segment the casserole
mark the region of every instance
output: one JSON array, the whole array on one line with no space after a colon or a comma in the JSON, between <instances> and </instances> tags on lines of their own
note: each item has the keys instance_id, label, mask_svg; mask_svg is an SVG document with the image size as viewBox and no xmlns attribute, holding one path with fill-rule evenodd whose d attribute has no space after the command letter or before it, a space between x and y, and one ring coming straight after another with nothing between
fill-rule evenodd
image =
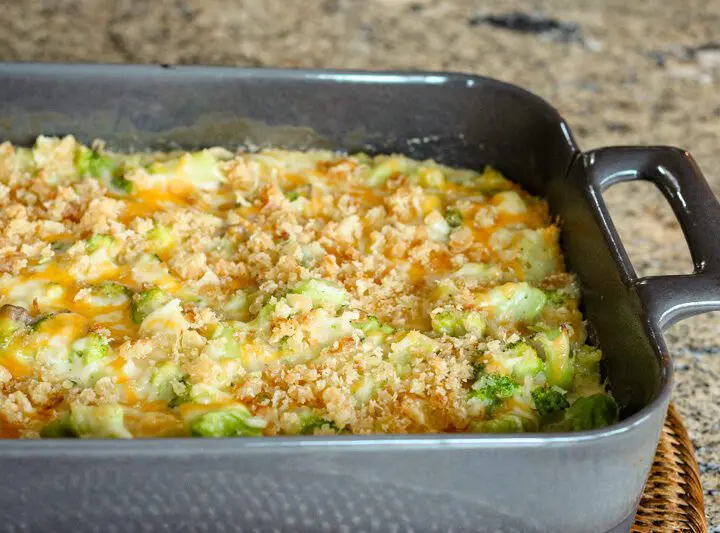
<instances>
[{"instance_id":1,"label":"casserole","mask_svg":"<svg viewBox=\"0 0 720 533\"><path fill-rule=\"evenodd\" d=\"M306 531L352 529L519 531L627 531L654 453L670 394L672 366L660 333L663 327L693 313L720 308L717 267L720 253L707 236L720 208L688 154L671 148L612 148L581 154L559 114L543 101L520 89L488 79L453 74L296 71L99 66L4 65L0 69L0 139L26 144L39 135L75 134L83 143L102 137L116 150L184 148L247 144L399 153L468 168L496 167L531 193L547 197L552 213L562 220L562 244L569 270L577 273L592 334L605 353L608 377L621 409L622 422L604 429L569 434L368 436L299 437L253 440L109 442L31 441L0 442L3 477L0 490L4 529L106 531L230 529ZM637 279L600 197L602 189L621 180L648 179L656 183L670 201L688 238L696 269L693 275Z\"/></svg>"},{"instance_id":2,"label":"casserole","mask_svg":"<svg viewBox=\"0 0 720 533\"><path fill-rule=\"evenodd\" d=\"M222 148L180 153L153 152L122 154L80 146L70 135L61 139L41 136L30 149L0 143L0 225L0 376L0 438L222 436L516 432L594 429L616 422L617 405L606 393L600 367L601 351L585 344L586 332L574 277L563 270L558 227L550 218L546 201L530 196L488 166L479 173L399 156L268 150L232 153Z\"/></svg>"}]
</instances>

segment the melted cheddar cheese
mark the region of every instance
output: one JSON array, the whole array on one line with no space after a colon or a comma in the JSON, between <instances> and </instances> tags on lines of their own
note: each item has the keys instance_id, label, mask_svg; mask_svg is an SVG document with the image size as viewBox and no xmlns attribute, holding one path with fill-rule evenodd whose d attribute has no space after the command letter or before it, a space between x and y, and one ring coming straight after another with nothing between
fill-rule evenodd
<instances>
[{"instance_id":1,"label":"melted cheddar cheese","mask_svg":"<svg viewBox=\"0 0 720 533\"><path fill-rule=\"evenodd\" d=\"M574 277L564 271L557 226L551 222L546 202L528 194L490 167L473 172L395 156L271 150L232 153L218 148L194 152L126 154L107 152L99 142L89 149L71 138L40 137L31 149L0 144L0 434L5 437L75 437L242 436L292 434L461 432L587 429L613 421L617 411L600 378L598 350L587 346Z\"/></svg>"}]
</instances>

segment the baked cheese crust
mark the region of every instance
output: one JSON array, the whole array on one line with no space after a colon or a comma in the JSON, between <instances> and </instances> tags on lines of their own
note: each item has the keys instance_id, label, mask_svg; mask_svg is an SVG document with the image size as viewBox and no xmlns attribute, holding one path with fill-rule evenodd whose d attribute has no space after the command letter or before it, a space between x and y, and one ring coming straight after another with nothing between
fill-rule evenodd
<instances>
[{"instance_id":1,"label":"baked cheese crust","mask_svg":"<svg viewBox=\"0 0 720 533\"><path fill-rule=\"evenodd\" d=\"M68 138L39 137L32 149L0 144L0 434L8 438L64 437L265 436L286 434L488 432L589 429L613 422L618 412L599 375L600 351L588 346L574 277L564 270L557 225L551 220L545 200L531 196L490 167L477 171L451 168L402 156L271 150L232 153L220 148L191 152L123 154L106 151L100 142L88 148Z\"/></svg>"}]
</instances>

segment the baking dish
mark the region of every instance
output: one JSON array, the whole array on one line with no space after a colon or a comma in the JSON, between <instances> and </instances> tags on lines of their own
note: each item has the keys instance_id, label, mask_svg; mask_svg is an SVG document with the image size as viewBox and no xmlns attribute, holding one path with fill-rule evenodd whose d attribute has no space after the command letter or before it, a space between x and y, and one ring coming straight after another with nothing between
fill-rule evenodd
<instances>
[{"instance_id":1,"label":"baking dish","mask_svg":"<svg viewBox=\"0 0 720 533\"><path fill-rule=\"evenodd\" d=\"M720 218L720 208L689 154L673 148L608 148L582 154L558 112L531 93L497 81L458 74L331 71L252 70L200 67L0 64L0 139L27 144L38 135L74 134L82 142L105 138L112 149L127 150L249 145L396 152L472 169L492 164L532 193L546 196L563 226L562 242L568 267L578 275L593 336L605 352L609 382L622 409L623 421L606 429L568 434L290 437L260 439L109 441L0 441L2 530L54 531L219 531L226 530L336 531L340 530L578 532L627 531L649 469L670 396L672 366L660 331L669 324L692 314L720 308L720 248L710 239L712 224ZM601 191L615 182L642 178L654 182L669 200L683 227L695 262L695 274L637 279L603 203Z\"/></svg>"}]
</instances>

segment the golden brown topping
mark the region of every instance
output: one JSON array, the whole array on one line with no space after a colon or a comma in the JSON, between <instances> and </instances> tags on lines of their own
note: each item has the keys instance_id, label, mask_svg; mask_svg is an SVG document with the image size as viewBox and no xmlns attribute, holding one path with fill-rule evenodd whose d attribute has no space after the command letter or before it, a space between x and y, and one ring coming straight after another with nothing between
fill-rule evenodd
<instances>
[{"instance_id":1,"label":"golden brown topping","mask_svg":"<svg viewBox=\"0 0 720 533\"><path fill-rule=\"evenodd\" d=\"M9 426L7 436L36 436L46 421L75 407L86 417L105 405L104 417L115 416L111 436L126 436L131 429L142 436L186 431L195 416L243 404L264 422L263 434L461 431L497 410L502 415L512 404L471 401L479 366L510 376L518 359L508 346L528 341L535 332L569 324L563 331L575 344L585 339L573 277L562 270L555 226L551 224L545 203L521 192L491 168L478 173L400 157L271 150L232 154L219 148L190 153L114 154L98 142L88 149L73 140L40 137L32 150L0 144L0 322L6 318L11 326L0 331L0 413ZM532 402L518 380L513 409L533 419ZM540 370L528 378L527 387L546 385ZM122 412L133 422L123 427Z\"/></svg>"}]
</instances>

